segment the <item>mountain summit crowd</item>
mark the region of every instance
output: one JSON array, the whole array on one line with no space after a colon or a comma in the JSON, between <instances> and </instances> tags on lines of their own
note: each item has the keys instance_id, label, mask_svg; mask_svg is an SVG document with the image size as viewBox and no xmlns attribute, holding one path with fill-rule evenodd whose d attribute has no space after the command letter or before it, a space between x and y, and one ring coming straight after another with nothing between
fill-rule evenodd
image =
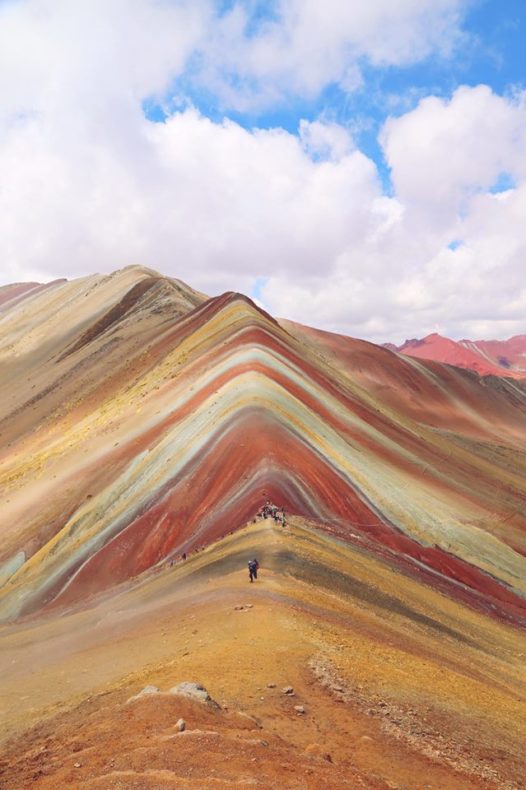
<instances>
[{"instance_id":1,"label":"mountain summit crowd","mask_svg":"<svg viewBox=\"0 0 526 790\"><path fill-rule=\"evenodd\" d=\"M281 523L283 527L287 526L285 511L283 507L278 507L274 505L269 501L266 503L257 514L257 517L265 519L268 518L272 518L277 523Z\"/></svg>"}]
</instances>

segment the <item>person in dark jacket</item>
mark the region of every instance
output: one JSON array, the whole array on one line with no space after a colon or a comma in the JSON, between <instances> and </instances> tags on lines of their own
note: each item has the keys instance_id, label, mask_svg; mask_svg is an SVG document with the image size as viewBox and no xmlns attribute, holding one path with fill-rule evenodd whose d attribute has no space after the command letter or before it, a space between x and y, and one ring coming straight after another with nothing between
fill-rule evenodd
<instances>
[{"instance_id":1,"label":"person in dark jacket","mask_svg":"<svg viewBox=\"0 0 526 790\"><path fill-rule=\"evenodd\" d=\"M254 558L248 562L249 578L251 584L255 580L257 580L257 573L259 566L258 560Z\"/></svg>"}]
</instances>

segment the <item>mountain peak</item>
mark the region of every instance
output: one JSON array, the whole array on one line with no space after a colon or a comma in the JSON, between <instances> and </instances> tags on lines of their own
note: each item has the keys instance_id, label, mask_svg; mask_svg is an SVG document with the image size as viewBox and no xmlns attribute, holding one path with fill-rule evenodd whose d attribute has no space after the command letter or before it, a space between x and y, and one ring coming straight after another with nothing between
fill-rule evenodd
<instances>
[{"instance_id":1,"label":"mountain peak","mask_svg":"<svg viewBox=\"0 0 526 790\"><path fill-rule=\"evenodd\" d=\"M456 341L434 332L421 339L409 339L395 349L400 353L417 358L444 363L458 367L475 371L480 375L490 375L505 376L515 378L526 378L526 335L519 335L506 341L476 341L464 340ZM383 345L390 347L387 343Z\"/></svg>"}]
</instances>

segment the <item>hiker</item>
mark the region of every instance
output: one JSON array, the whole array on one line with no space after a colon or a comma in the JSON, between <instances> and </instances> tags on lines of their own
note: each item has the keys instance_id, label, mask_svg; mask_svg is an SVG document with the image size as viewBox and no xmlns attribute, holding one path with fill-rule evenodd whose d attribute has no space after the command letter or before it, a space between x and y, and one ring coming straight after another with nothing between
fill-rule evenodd
<instances>
[{"instance_id":1,"label":"hiker","mask_svg":"<svg viewBox=\"0 0 526 790\"><path fill-rule=\"evenodd\" d=\"M248 562L249 578L251 583L256 579L257 581L257 573L259 566L258 560L254 558Z\"/></svg>"}]
</instances>

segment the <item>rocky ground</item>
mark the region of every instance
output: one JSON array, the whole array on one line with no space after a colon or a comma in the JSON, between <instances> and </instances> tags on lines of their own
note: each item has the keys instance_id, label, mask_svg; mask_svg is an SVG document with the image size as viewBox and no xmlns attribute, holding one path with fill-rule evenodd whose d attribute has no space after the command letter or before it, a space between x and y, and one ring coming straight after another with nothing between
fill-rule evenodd
<instances>
[{"instance_id":1,"label":"rocky ground","mask_svg":"<svg viewBox=\"0 0 526 790\"><path fill-rule=\"evenodd\" d=\"M432 790L479 788L514 790L525 785L526 687L523 634L452 601L360 549L341 542L294 518L289 530L263 520L172 566L165 566L121 587L116 595L101 595L78 607L3 627L0 697L8 702L1 718L3 750L0 766L0 786L6 790L22 788L225 788L244 785L265 788L410 788ZM257 583L249 585L245 562L254 554L262 565ZM180 683L202 683L212 699L181 693Z\"/></svg>"}]
</instances>

